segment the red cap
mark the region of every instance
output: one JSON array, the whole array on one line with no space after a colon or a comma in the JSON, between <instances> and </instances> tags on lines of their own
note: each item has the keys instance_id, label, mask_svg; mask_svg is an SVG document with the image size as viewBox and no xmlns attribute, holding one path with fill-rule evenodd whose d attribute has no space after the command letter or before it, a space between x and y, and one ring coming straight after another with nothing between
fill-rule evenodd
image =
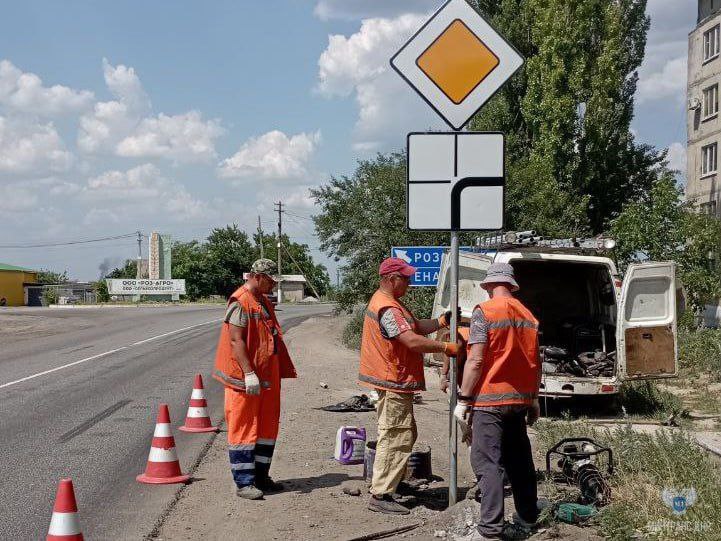
<instances>
[{"instance_id":1,"label":"red cap","mask_svg":"<svg viewBox=\"0 0 721 541\"><path fill-rule=\"evenodd\" d=\"M381 264L379 270L379 275L383 276L396 273L409 277L413 276L416 272L417 268L413 267L400 258L395 258L391 257L384 260Z\"/></svg>"}]
</instances>

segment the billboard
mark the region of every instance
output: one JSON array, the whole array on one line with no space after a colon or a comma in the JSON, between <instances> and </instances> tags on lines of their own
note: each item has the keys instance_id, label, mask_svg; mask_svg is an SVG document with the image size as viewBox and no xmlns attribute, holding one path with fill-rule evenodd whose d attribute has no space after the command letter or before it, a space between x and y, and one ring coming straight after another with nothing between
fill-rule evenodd
<instances>
[{"instance_id":1,"label":"billboard","mask_svg":"<svg viewBox=\"0 0 721 541\"><path fill-rule=\"evenodd\" d=\"M184 279L159 280L143 279L106 279L109 295L182 295L186 294L186 285Z\"/></svg>"}]
</instances>

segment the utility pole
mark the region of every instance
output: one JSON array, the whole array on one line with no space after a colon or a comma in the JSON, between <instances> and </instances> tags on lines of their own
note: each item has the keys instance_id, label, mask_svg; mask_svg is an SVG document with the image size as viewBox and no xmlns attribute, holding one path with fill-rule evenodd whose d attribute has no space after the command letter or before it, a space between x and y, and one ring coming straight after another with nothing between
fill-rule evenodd
<instances>
[{"instance_id":1,"label":"utility pole","mask_svg":"<svg viewBox=\"0 0 721 541\"><path fill-rule=\"evenodd\" d=\"M279 280L277 285L278 291L278 304L282 303L282 277L281 256L282 248L281 250L282 240L282 221L283 205L282 201L277 202L279 203L274 204L274 210L277 210L278 214L278 228L277 251L277 263Z\"/></svg>"},{"instance_id":2,"label":"utility pole","mask_svg":"<svg viewBox=\"0 0 721 541\"><path fill-rule=\"evenodd\" d=\"M263 234L261 224L261 218L259 214L258 217L258 233L260 248L260 258L263 259L264 257L264 249Z\"/></svg>"},{"instance_id":3,"label":"utility pole","mask_svg":"<svg viewBox=\"0 0 721 541\"><path fill-rule=\"evenodd\" d=\"M141 272L142 250L142 235L141 231L137 231L138 253L137 259L136 278L141 280L142 276Z\"/></svg>"}]
</instances>

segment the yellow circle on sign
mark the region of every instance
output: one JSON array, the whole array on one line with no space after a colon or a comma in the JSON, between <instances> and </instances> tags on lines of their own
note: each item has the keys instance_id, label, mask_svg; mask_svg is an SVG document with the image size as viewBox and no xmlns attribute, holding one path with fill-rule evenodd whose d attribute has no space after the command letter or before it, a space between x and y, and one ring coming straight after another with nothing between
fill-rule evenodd
<instances>
[{"instance_id":1,"label":"yellow circle on sign","mask_svg":"<svg viewBox=\"0 0 721 541\"><path fill-rule=\"evenodd\" d=\"M460 104L499 64L498 57L459 19L455 19L446 29L424 52L415 62L418 66L454 104Z\"/></svg>"}]
</instances>

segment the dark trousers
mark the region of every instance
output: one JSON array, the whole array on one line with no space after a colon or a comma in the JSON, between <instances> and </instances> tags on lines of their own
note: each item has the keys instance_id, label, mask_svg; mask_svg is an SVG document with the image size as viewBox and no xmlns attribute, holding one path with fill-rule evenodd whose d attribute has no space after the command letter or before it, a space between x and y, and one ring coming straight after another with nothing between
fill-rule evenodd
<instances>
[{"instance_id":1,"label":"dark trousers","mask_svg":"<svg viewBox=\"0 0 721 541\"><path fill-rule=\"evenodd\" d=\"M473 435L471 453L471 464L479 483L478 487L481 498L481 514L478 529L482 535L490 537L501 536L504 520L504 471L511 483L516 511L524 521L535 522L538 516L536 475L530 444L526 430L526 406L500 406L477 409L473 411Z\"/></svg>"}]
</instances>

